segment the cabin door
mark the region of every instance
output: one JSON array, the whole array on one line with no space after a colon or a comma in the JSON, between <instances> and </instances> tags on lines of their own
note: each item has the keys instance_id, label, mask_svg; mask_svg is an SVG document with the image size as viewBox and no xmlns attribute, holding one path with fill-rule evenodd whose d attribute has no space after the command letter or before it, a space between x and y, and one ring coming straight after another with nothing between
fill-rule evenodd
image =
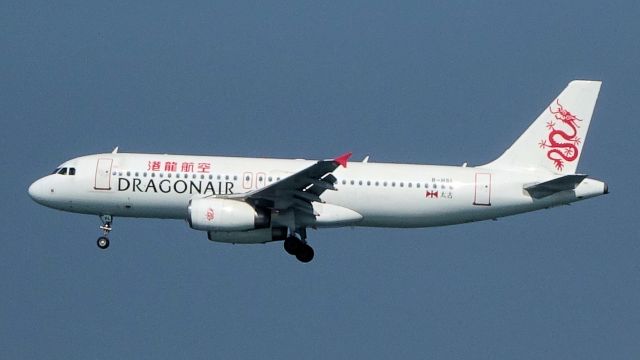
<instances>
[{"instance_id":1,"label":"cabin door","mask_svg":"<svg viewBox=\"0 0 640 360\"><path fill-rule=\"evenodd\" d=\"M94 189L99 190L110 190L111 188L110 184L111 174L111 170L113 159L108 159L102 158L98 159L96 168L95 177Z\"/></svg>"},{"instance_id":2,"label":"cabin door","mask_svg":"<svg viewBox=\"0 0 640 360\"><path fill-rule=\"evenodd\" d=\"M475 193L474 200L473 205L491 206L491 173L476 173L475 178Z\"/></svg>"}]
</instances>

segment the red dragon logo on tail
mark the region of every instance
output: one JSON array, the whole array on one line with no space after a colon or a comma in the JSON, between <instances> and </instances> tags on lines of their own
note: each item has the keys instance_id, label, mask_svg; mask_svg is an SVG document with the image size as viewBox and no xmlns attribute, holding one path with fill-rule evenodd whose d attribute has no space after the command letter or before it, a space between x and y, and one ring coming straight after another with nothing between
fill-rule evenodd
<instances>
[{"instance_id":1,"label":"red dragon logo on tail","mask_svg":"<svg viewBox=\"0 0 640 360\"><path fill-rule=\"evenodd\" d=\"M573 162L578 158L579 152L578 146L581 142L581 138L578 137L578 126L577 122L582 120L578 118L565 108L556 100L557 107L554 111L550 105L549 112L555 116L556 121L550 120L546 125L549 131L548 139L542 139L539 143L540 148L545 149L550 148L547 153L547 157L554 163L555 168L559 171L563 170L565 162Z\"/></svg>"}]
</instances>

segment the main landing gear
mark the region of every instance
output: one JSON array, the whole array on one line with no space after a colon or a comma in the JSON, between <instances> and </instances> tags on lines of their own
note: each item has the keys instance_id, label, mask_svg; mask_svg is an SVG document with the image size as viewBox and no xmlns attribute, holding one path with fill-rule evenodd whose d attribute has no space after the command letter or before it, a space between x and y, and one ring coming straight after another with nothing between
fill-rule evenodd
<instances>
[{"instance_id":1,"label":"main landing gear","mask_svg":"<svg viewBox=\"0 0 640 360\"><path fill-rule=\"evenodd\" d=\"M290 236L284 240L284 248L287 253L296 257L300 261L304 263L308 263L313 259L314 255L314 251L312 247L307 244L306 240L306 232L303 228L300 232L302 239L301 239L294 235Z\"/></svg>"},{"instance_id":2,"label":"main landing gear","mask_svg":"<svg viewBox=\"0 0 640 360\"><path fill-rule=\"evenodd\" d=\"M113 220L111 215L101 215L100 218L103 224L99 228L103 231L103 235L97 239L97 246L101 249L107 249L110 245L108 235L112 228L112 220Z\"/></svg>"}]
</instances>

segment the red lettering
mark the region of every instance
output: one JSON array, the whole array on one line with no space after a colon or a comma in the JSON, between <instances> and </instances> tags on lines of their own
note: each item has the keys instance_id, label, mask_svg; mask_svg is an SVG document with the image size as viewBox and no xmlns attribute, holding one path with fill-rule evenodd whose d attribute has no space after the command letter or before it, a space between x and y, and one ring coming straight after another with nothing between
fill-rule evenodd
<instances>
[{"instance_id":1,"label":"red lettering","mask_svg":"<svg viewBox=\"0 0 640 360\"><path fill-rule=\"evenodd\" d=\"M159 171L161 166L161 162L159 161L149 161L148 164L148 171Z\"/></svg>"},{"instance_id":2,"label":"red lettering","mask_svg":"<svg viewBox=\"0 0 640 360\"><path fill-rule=\"evenodd\" d=\"M181 171L184 172L193 172L194 170L194 163L190 162L183 162L181 166Z\"/></svg>"},{"instance_id":3,"label":"red lettering","mask_svg":"<svg viewBox=\"0 0 640 360\"><path fill-rule=\"evenodd\" d=\"M175 172L177 167L177 163L175 162L165 162L165 165L164 170L167 171Z\"/></svg>"},{"instance_id":4,"label":"red lettering","mask_svg":"<svg viewBox=\"0 0 640 360\"><path fill-rule=\"evenodd\" d=\"M198 163L198 173L209 173L210 171L211 166L210 163Z\"/></svg>"}]
</instances>

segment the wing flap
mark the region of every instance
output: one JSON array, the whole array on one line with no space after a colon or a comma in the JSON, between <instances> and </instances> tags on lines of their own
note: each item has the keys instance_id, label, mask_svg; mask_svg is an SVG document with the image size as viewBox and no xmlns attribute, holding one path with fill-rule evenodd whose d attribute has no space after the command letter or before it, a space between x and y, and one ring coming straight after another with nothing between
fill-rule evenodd
<instances>
[{"instance_id":1,"label":"wing flap","mask_svg":"<svg viewBox=\"0 0 640 360\"><path fill-rule=\"evenodd\" d=\"M294 191L293 194L294 197L303 200L310 202L323 202L319 196L317 194L306 191Z\"/></svg>"},{"instance_id":2,"label":"wing flap","mask_svg":"<svg viewBox=\"0 0 640 360\"><path fill-rule=\"evenodd\" d=\"M336 191L335 184L337 180L335 176L330 174L340 166L346 167L347 161L352 153L346 153L334 159L319 161L291 175L262 188L246 193L228 195L224 197L245 200L261 206L269 207L278 210L284 210L291 207L313 214L314 213L311 207L311 202L322 202L320 196L324 191L329 190Z\"/></svg>"}]
</instances>

